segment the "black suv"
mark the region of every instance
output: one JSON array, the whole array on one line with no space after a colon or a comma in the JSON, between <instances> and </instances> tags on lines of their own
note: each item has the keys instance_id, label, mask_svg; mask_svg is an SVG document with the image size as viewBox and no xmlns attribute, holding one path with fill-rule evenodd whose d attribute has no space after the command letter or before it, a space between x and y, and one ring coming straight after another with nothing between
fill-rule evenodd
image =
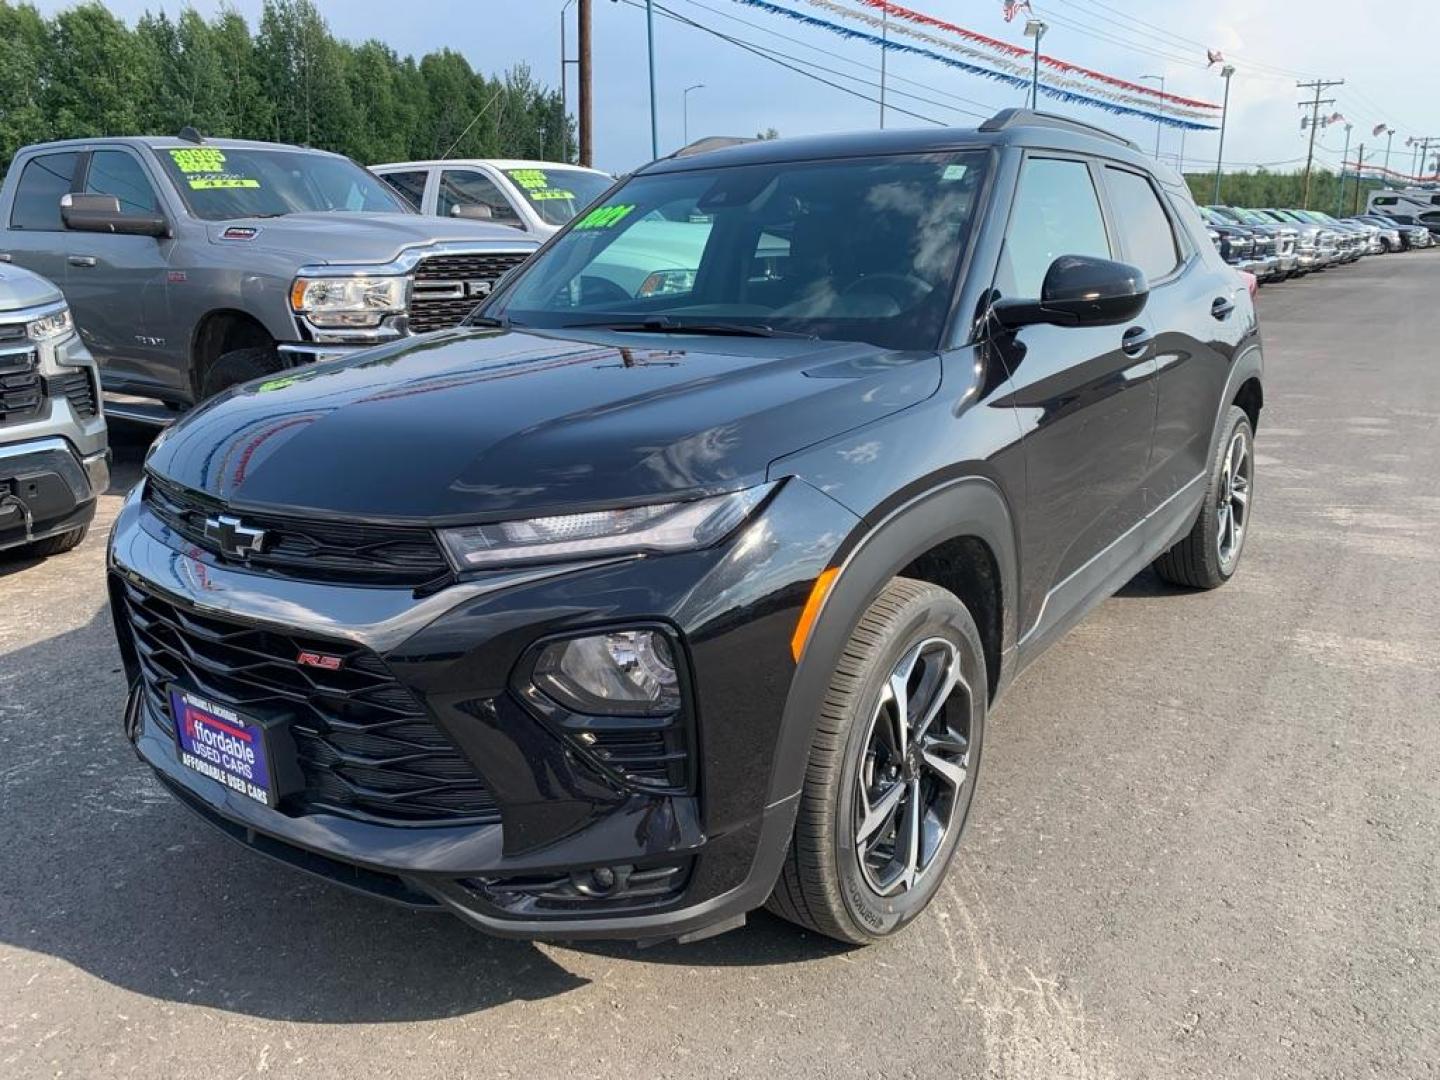
<instances>
[{"instance_id":1,"label":"black suv","mask_svg":"<svg viewBox=\"0 0 1440 1080\"><path fill-rule=\"evenodd\" d=\"M937 892L970 813L988 715L1009 682L1072 624L1152 561L1166 580L1209 589L1234 574L1248 530L1262 364L1255 314L1244 285L1217 255L1182 181L1121 139L1061 118L1008 110L974 130L885 132L739 145L656 161L623 181L506 279L470 324L240 387L198 409L161 436L115 527L109 559L112 605L131 688L123 729L174 796L233 839L284 862L399 903L445 907L489 932L526 937L692 939L736 925L760 905L839 940L867 943L903 928Z\"/></svg>"}]
</instances>

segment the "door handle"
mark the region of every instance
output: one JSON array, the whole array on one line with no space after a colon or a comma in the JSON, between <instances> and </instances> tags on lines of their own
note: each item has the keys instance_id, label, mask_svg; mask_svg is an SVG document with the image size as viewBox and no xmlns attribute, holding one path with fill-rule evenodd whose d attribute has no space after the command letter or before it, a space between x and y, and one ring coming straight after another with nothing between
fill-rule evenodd
<instances>
[{"instance_id":1,"label":"door handle","mask_svg":"<svg viewBox=\"0 0 1440 1080\"><path fill-rule=\"evenodd\" d=\"M96 258L92 256L76 255L72 255L67 256L67 262L70 266L83 268L96 266L97 262Z\"/></svg>"},{"instance_id":2,"label":"door handle","mask_svg":"<svg viewBox=\"0 0 1440 1080\"><path fill-rule=\"evenodd\" d=\"M1213 302L1211 306L1210 312L1213 317L1218 320L1223 320L1229 316L1235 307L1234 301L1226 297L1217 297Z\"/></svg>"},{"instance_id":3,"label":"door handle","mask_svg":"<svg viewBox=\"0 0 1440 1080\"><path fill-rule=\"evenodd\" d=\"M1133 326L1125 331L1122 337L1122 351L1131 358L1139 358L1144 356L1150 349L1153 344L1154 338L1150 330L1143 326Z\"/></svg>"}]
</instances>

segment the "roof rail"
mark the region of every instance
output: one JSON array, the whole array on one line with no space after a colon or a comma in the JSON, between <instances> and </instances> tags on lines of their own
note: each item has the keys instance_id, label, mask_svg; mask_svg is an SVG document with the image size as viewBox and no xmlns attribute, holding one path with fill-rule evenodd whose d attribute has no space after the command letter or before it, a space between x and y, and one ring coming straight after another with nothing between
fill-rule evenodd
<instances>
[{"instance_id":1,"label":"roof rail","mask_svg":"<svg viewBox=\"0 0 1440 1080\"><path fill-rule=\"evenodd\" d=\"M754 138L727 136L710 136L692 142L666 157L673 159L685 158L703 153L730 147L760 141Z\"/></svg>"},{"instance_id":2,"label":"roof rail","mask_svg":"<svg viewBox=\"0 0 1440 1080\"><path fill-rule=\"evenodd\" d=\"M1139 147L1132 140L1115 134L1107 129L1059 115L1023 108L1008 108L1002 110L981 124L979 130L983 132L997 132L1020 126L1037 126L1070 131L1107 139L1139 151Z\"/></svg>"}]
</instances>

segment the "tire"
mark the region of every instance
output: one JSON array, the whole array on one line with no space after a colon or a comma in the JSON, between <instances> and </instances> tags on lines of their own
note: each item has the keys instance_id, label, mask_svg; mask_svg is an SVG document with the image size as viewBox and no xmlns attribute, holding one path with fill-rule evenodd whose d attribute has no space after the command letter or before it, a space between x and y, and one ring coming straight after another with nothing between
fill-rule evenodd
<instances>
[{"instance_id":1,"label":"tire","mask_svg":"<svg viewBox=\"0 0 1440 1080\"><path fill-rule=\"evenodd\" d=\"M257 346L233 350L216 358L202 373L199 387L201 400L207 399L237 384L281 371L283 364L277 352L270 346Z\"/></svg>"},{"instance_id":2,"label":"tire","mask_svg":"<svg viewBox=\"0 0 1440 1080\"><path fill-rule=\"evenodd\" d=\"M83 525L74 529L33 542L16 549L16 553L23 558L45 558L69 552L81 544L88 533L88 525Z\"/></svg>"},{"instance_id":3,"label":"tire","mask_svg":"<svg viewBox=\"0 0 1440 1080\"><path fill-rule=\"evenodd\" d=\"M891 581L860 619L845 646L820 707L794 831L781 875L766 907L788 921L849 944L869 944L898 932L922 913L941 884L967 822L980 761L989 696L984 653L972 615L954 595L938 586L898 577ZM920 741L907 731L909 747L928 746L931 753L893 754L898 730L889 679L915 655L906 693L920 714L922 702L943 701ZM921 830L914 848L908 843L917 790L927 826L945 824L943 831ZM862 829L884 816L862 849ZM905 789L887 814L881 811L896 788ZM959 680L946 695L946 670L955 672ZM933 758L946 764L948 773L929 764Z\"/></svg>"},{"instance_id":4,"label":"tire","mask_svg":"<svg viewBox=\"0 0 1440 1080\"><path fill-rule=\"evenodd\" d=\"M1198 589L1214 589L1227 582L1238 568L1249 526L1254 494L1254 464L1253 430L1248 417L1240 407L1231 405L1226 417L1225 435L1220 442L1213 461L1201 510L1189 534L1154 562L1154 568L1161 578L1170 583ZM1226 545L1222 530L1230 529L1230 543ZM1231 461L1238 448L1244 459Z\"/></svg>"}]
</instances>

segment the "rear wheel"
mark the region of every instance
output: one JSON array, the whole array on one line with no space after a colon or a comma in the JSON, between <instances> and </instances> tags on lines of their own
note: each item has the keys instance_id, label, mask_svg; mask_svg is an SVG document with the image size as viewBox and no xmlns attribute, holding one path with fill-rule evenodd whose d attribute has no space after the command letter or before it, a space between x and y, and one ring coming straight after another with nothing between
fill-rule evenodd
<instances>
[{"instance_id":1,"label":"rear wheel","mask_svg":"<svg viewBox=\"0 0 1440 1080\"><path fill-rule=\"evenodd\" d=\"M283 363L274 348L269 346L253 346L234 350L223 354L210 363L203 373L199 387L202 399L207 399L237 384L277 372L283 368Z\"/></svg>"},{"instance_id":2,"label":"rear wheel","mask_svg":"<svg viewBox=\"0 0 1440 1080\"><path fill-rule=\"evenodd\" d=\"M853 630L822 702L793 837L783 871L768 906L783 918L844 942L860 944L876 941L900 930L924 910L940 886L967 822L980 758L988 699L984 656L971 614L953 594L927 583L897 577L876 599Z\"/></svg>"},{"instance_id":3,"label":"rear wheel","mask_svg":"<svg viewBox=\"0 0 1440 1080\"><path fill-rule=\"evenodd\" d=\"M1218 447L1201 511L1190 533L1153 563L1155 570L1166 581L1195 588L1213 589L1227 582L1237 569L1248 532L1254 491L1253 430L1246 412L1238 406L1231 406L1227 418L1226 436Z\"/></svg>"}]
</instances>

